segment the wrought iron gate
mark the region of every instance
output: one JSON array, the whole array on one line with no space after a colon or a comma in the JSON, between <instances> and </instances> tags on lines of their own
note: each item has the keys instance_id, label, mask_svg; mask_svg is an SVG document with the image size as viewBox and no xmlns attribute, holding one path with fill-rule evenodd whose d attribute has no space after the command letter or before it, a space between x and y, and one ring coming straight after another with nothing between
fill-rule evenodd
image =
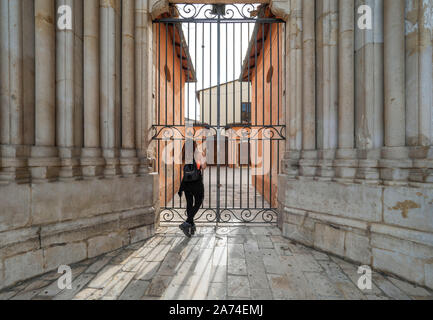
<instances>
[{"instance_id":1,"label":"wrought iron gate","mask_svg":"<svg viewBox=\"0 0 433 320\"><path fill-rule=\"evenodd\" d=\"M283 85L284 67L282 56L285 28L282 20L274 18L267 6L247 4L239 5L201 5L186 4L171 6L171 12L155 20L153 25L154 43L155 78L156 86L155 94L156 110L153 128L153 148L157 161L154 168L160 173L161 222L177 222L186 219L186 200L178 197L177 193L182 176L182 154L186 139L194 139L206 155L208 166L204 173L205 198L202 208L196 216L198 222L231 222L269 223L276 222L277 198L277 178L280 168L280 161L284 153L285 132L283 98L285 93Z\"/></svg>"}]
</instances>

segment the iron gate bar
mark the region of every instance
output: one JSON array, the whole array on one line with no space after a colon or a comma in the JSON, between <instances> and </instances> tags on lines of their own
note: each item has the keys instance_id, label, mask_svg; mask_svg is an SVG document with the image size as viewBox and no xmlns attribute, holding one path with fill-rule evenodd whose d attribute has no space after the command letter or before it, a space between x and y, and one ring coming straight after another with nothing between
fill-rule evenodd
<instances>
[{"instance_id":1,"label":"iron gate bar","mask_svg":"<svg viewBox=\"0 0 433 320\"><path fill-rule=\"evenodd\" d=\"M217 88L217 147L217 223L221 222L220 209L220 191L221 187L220 182L221 184L220 177L220 149L221 135L221 131L220 120L221 122L220 111L221 104L220 95L221 91L220 84L221 86L220 71L221 60L220 45L221 47L220 40L221 42L220 35L220 19L223 12L225 13L225 5L213 5L217 12L218 17L217 28ZM212 176L211 174L208 176Z\"/></svg>"},{"instance_id":2,"label":"iron gate bar","mask_svg":"<svg viewBox=\"0 0 433 320\"><path fill-rule=\"evenodd\" d=\"M184 207L181 200L175 204L175 182L176 164L168 165L167 152L161 152L161 140L165 151L170 143L174 145L172 153L177 153L178 145L182 150L182 144L187 136L202 141L216 138L216 177L216 206L212 205L212 183L213 175L210 167L209 171L209 192L208 197L209 205L202 204L203 211L198 214L197 220L205 218L207 222L275 222L276 214L272 199L273 187L272 182L273 175L274 147L277 152L277 173L279 172L280 142L285 140L285 125L280 125L280 57L278 53L277 73L278 77L277 110L277 119L274 123L273 48L273 24L277 25L277 49L280 54L280 31L285 32L284 20L261 15L265 10L263 6L257 17L252 18L242 14L245 8L255 8L250 4L244 4L240 10L238 5L227 5L230 9L224 10L226 5L203 5L199 7L187 3L183 8L188 7L190 13L195 10L193 16L184 16L178 7L172 7L173 16L154 20L158 24L157 51L159 72L161 65L161 23L165 28L165 68L167 68L169 31L172 31L171 49L173 53L171 64L172 68L171 80L165 77L165 123L161 123L161 73L158 72L157 123L152 126L154 140L157 144L158 158L164 153L164 199L162 216L163 221L175 221L176 216L185 221ZM187 71L186 82L190 88L192 61L187 52L187 67L183 66L183 51L191 48L190 24L194 24L194 66L197 66L198 38L198 29L202 23L202 82L205 75L205 24L209 24L209 37L212 38L212 27L216 25L217 68L216 125L213 120L212 79L213 66L212 61L212 41L209 42L209 124L197 124L197 98L194 102L194 123L190 129L190 90L183 97L182 86L183 71ZM229 174L229 163L225 163L225 205L221 206L221 176L222 140L224 136L224 160L228 159L226 142L236 147L232 170L232 208L228 208ZM255 27L247 52L246 62L247 76L243 79L244 66L241 65L241 78L236 81L236 38L239 33L241 62L243 57L244 23L250 38L250 23L254 23ZM221 43L221 24L225 24L226 100L226 117L225 126L221 126L221 64L222 60ZM233 125L229 125L228 99L229 95L228 76L228 52L229 26L231 26L233 41L233 112ZM261 50L263 67L262 76L262 122L258 124L258 50ZM271 74L269 99L265 95L265 44L269 40L265 34L270 33L269 44ZM261 174L261 207L258 206L258 181L257 166L260 146L262 164L268 165L270 172ZM250 207L250 168L255 169L254 180L254 206ZM236 205L236 164L239 160L239 206ZM172 80L172 116L169 120L168 84ZM246 206L244 208L243 172L245 164L247 177ZM269 208L265 203L265 192L266 176L269 180ZM171 206L168 206L168 175L171 168ZM251 143L255 143L255 162L253 167L250 161ZM252 122L251 88L254 94L255 122ZM242 103L246 103L246 115L250 114L246 124L240 123L245 120L242 113ZM236 102L239 98L241 122L236 121ZM205 103L201 98L201 119L205 121ZM197 132L203 128L209 130L205 137L197 137ZM187 27L187 42L184 46L182 25ZM176 82L176 57L180 60L178 82ZM228 136L228 131L233 127L239 127L240 132L234 132L234 136ZM255 73L255 91L250 84L253 77L251 70L253 66ZM247 85L248 102L244 101L244 85L245 81ZM176 118L176 102L180 106L179 123ZM271 152L269 158L265 152L267 142ZM215 10L212 17L206 14L211 7ZM244 160L245 143L247 143L248 155ZM186 108L188 124L182 119ZM240 86L240 93L237 98L236 89L237 82ZM241 14L242 18L235 17L234 8ZM266 113L267 100L269 101L269 117ZM177 84L179 84L179 100L176 96ZM183 110L183 104L187 95L188 103ZM162 168L159 160L157 167L160 174ZM176 43L177 32L179 32L180 42ZM194 80L195 93L199 85ZM179 169L179 181L183 174ZM200 12L205 14L205 18L200 17ZM175 53L180 46L180 55ZM261 39L257 38L261 30ZM254 49L254 57L250 55ZM235 27L239 24L240 31Z\"/></svg>"}]
</instances>

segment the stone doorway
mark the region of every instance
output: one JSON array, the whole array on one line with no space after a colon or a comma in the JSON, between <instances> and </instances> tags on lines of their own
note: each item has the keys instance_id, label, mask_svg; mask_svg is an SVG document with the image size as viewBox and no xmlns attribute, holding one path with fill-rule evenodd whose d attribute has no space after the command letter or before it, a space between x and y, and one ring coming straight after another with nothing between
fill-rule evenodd
<instances>
[{"instance_id":1,"label":"stone doorway","mask_svg":"<svg viewBox=\"0 0 433 320\"><path fill-rule=\"evenodd\" d=\"M205 153L209 167L204 177L205 191L205 201L197 219L198 223L277 223L277 183L281 160L284 154L285 130L283 103L283 79L284 67L282 56L284 37L284 21L275 17L267 5L241 4L184 4L170 6L169 11L153 20L154 59L157 72L154 80L156 84L155 122L153 126L153 149L156 156L156 170L160 176L161 222L178 222L185 219L186 200L176 197L182 176L182 155L186 139L194 139L201 151Z\"/></svg>"}]
</instances>

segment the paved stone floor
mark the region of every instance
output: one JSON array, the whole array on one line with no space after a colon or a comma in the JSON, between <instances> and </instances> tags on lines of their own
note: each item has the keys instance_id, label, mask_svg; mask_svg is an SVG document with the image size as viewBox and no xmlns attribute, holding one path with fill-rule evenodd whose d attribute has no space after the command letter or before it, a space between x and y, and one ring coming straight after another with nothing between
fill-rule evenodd
<instances>
[{"instance_id":1,"label":"paved stone floor","mask_svg":"<svg viewBox=\"0 0 433 320\"><path fill-rule=\"evenodd\" d=\"M432 292L385 275L373 273L373 290L362 292L356 286L358 279L357 266L327 255L293 243L281 237L280 231L274 226L230 226L228 227L200 227L196 236L187 240L176 227L161 227L154 238L72 266L73 276L72 290L60 290L57 284L58 274L53 272L22 283L6 291L0 292L0 300L11 299L29 300L48 299L198 299L398 299L433 299Z\"/></svg>"}]
</instances>

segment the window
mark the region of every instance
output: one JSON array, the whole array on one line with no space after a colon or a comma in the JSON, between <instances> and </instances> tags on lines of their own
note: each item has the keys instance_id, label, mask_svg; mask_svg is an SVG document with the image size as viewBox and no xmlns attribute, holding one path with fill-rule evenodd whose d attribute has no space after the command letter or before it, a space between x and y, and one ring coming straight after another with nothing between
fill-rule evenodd
<instances>
[{"instance_id":1,"label":"window","mask_svg":"<svg viewBox=\"0 0 433 320\"><path fill-rule=\"evenodd\" d=\"M243 102L241 108L241 119L242 123L250 123L251 121L251 103Z\"/></svg>"}]
</instances>

